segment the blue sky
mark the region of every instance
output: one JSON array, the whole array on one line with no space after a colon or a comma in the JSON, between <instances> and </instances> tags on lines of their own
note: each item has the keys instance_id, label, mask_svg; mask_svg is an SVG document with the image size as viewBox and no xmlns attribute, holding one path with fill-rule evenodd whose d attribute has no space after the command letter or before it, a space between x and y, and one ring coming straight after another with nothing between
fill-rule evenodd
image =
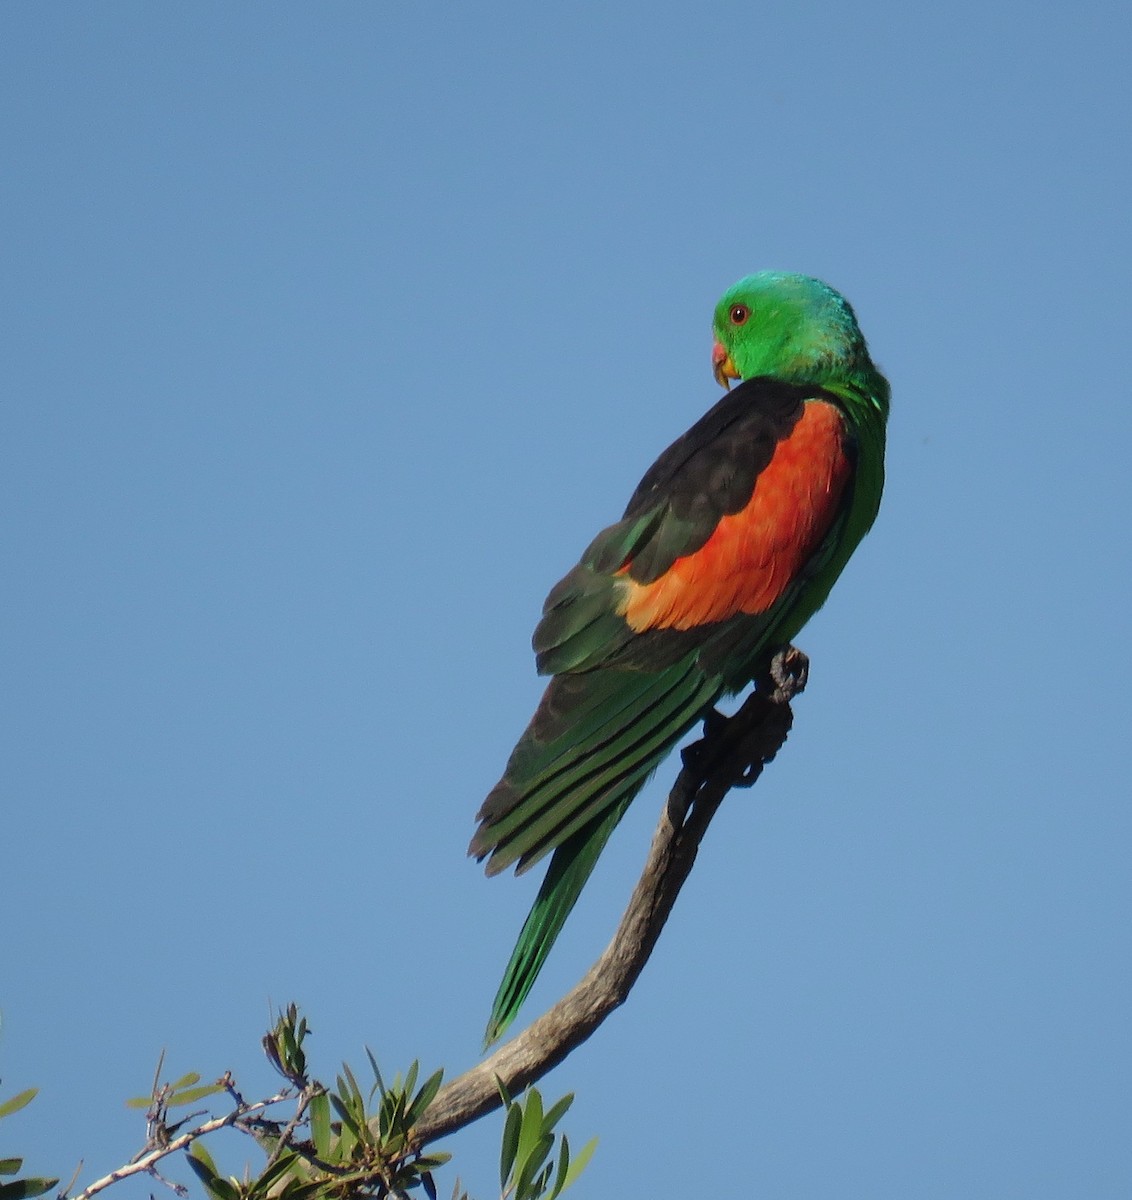
<instances>
[{"instance_id":1,"label":"blue sky","mask_svg":"<svg viewBox=\"0 0 1132 1200\"><path fill-rule=\"evenodd\" d=\"M886 1198L1128 1196L1132 1061L1128 773L1129 419L1129 25L1123 4L751 5L69 4L9 0L0 10L5 378L2 437L4 969L0 974L0 1095L38 1084L42 1096L1 1132L31 1170L94 1178L134 1153L143 1130L121 1101L145 1089L162 1046L173 1071L233 1072L250 1093L273 1083L256 1049L272 1003L300 1002L311 1016L317 1070L363 1061L366 1043L392 1071L416 1057L455 1073L474 1062L492 994L537 880L488 879L463 855L477 809L539 696L528 641L545 592L624 503L651 458L711 404L709 312L726 285L764 266L818 274L848 294L894 390L886 499L878 525L801 641L813 660L794 735L757 789L728 799L652 961L627 1004L544 1085L579 1094L568 1129L602 1143L578 1194ZM672 764L634 804L540 981L529 1016L561 995L604 946L639 869ZM449 1141L474 1196L493 1196L498 1121ZM244 1147L218 1147L222 1166L239 1171Z\"/></svg>"}]
</instances>

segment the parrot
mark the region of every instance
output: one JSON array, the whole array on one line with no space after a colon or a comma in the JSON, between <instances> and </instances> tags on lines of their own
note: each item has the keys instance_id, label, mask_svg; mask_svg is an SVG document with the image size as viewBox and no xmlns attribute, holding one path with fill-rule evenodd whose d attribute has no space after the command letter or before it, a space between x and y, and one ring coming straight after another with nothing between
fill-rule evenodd
<instances>
[{"instance_id":1,"label":"parrot","mask_svg":"<svg viewBox=\"0 0 1132 1200\"><path fill-rule=\"evenodd\" d=\"M551 854L544 879L513 951L491 1011L484 1045L497 1041L515 1019L608 839L637 793L670 750L701 720L714 715L716 702L744 690L819 608L879 512L890 385L874 364L852 308L842 295L816 277L762 270L728 288L713 312L712 371L725 394L648 468L619 521L597 534L575 567L550 591L532 639L538 673L551 676L537 710L479 811L469 850L491 876L513 866L520 874Z\"/></svg>"}]
</instances>

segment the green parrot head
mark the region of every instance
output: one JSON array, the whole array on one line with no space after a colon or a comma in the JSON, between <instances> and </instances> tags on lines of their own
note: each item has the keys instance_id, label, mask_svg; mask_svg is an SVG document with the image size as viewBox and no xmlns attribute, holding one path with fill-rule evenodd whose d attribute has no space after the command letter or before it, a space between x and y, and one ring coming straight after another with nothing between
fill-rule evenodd
<instances>
[{"instance_id":1,"label":"green parrot head","mask_svg":"<svg viewBox=\"0 0 1132 1200\"><path fill-rule=\"evenodd\" d=\"M838 292L819 280L799 274L760 271L739 281L725 293L714 311L713 369L717 382L727 389L731 380L767 375L789 381L824 383L829 380L858 377L876 373L851 306Z\"/></svg>"}]
</instances>

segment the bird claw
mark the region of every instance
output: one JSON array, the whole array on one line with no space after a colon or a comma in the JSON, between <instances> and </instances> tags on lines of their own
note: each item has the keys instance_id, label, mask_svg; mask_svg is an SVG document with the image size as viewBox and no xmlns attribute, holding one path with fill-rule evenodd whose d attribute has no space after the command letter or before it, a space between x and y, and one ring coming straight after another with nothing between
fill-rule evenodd
<instances>
[{"instance_id":1,"label":"bird claw","mask_svg":"<svg viewBox=\"0 0 1132 1200\"><path fill-rule=\"evenodd\" d=\"M804 690L808 682L809 660L805 653L793 645L786 645L771 658L769 674L778 695L787 702Z\"/></svg>"},{"instance_id":2,"label":"bird claw","mask_svg":"<svg viewBox=\"0 0 1132 1200\"><path fill-rule=\"evenodd\" d=\"M774 654L765 673L756 680L755 689L736 713L729 717L711 707L704 716L703 737L681 750L682 764L702 784L717 776L730 788L749 788L758 780L764 766L773 759L783 743L792 724L791 699L805 689L808 673L809 658L794 646L786 646Z\"/></svg>"}]
</instances>

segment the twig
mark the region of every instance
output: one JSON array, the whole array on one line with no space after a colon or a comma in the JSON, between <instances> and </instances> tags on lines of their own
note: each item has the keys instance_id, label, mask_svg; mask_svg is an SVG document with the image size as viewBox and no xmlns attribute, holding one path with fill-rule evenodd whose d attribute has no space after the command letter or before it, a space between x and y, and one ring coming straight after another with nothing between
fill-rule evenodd
<instances>
[{"instance_id":1,"label":"twig","mask_svg":"<svg viewBox=\"0 0 1132 1200\"><path fill-rule=\"evenodd\" d=\"M775 655L766 672L756 680L755 690L733 718L712 715L705 723L705 738L684 752L684 765L671 791L653 837L646 865L611 943L578 984L539 1019L481 1063L443 1087L412 1133L415 1145L422 1146L467 1125L501 1104L497 1078L514 1094L540 1078L589 1037L614 1009L623 1003L645 965L697 856L698 847L719 805L733 786L750 786L783 745L792 723L790 700L804 689L808 664L805 655L790 646Z\"/></svg>"},{"instance_id":2,"label":"twig","mask_svg":"<svg viewBox=\"0 0 1132 1200\"><path fill-rule=\"evenodd\" d=\"M263 1169L264 1173L275 1164L283 1152L291 1148L291 1137L303 1120L307 1109L314 1097L324 1093L325 1089L319 1083L308 1083L300 1093L295 1113L278 1135L274 1148L271 1152Z\"/></svg>"},{"instance_id":3,"label":"twig","mask_svg":"<svg viewBox=\"0 0 1132 1200\"><path fill-rule=\"evenodd\" d=\"M221 1117L214 1118L140 1156L130 1163L95 1181L69 1200L87 1200L121 1180L137 1174L152 1173L156 1163L162 1159L187 1147L194 1141L231 1125L252 1112L263 1110L290 1098L293 1093L281 1092L265 1100L240 1107Z\"/></svg>"}]
</instances>

